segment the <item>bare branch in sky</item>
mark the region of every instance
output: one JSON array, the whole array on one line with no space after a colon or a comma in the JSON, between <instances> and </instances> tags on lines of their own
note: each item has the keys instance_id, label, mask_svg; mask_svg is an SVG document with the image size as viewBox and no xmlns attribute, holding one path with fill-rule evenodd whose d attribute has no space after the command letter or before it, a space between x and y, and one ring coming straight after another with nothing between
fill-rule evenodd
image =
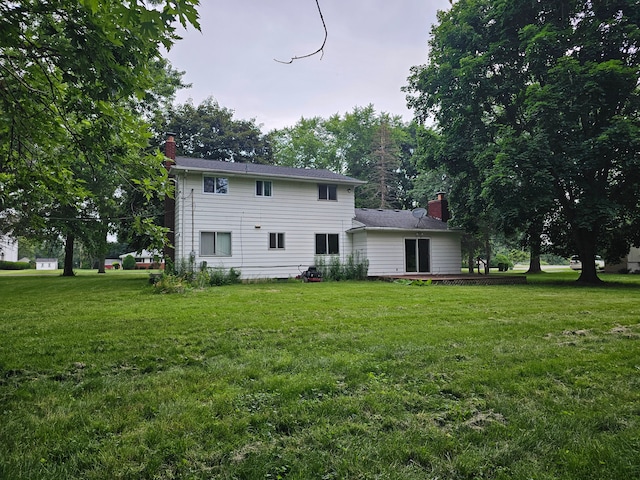
<instances>
[{"instance_id":1,"label":"bare branch in sky","mask_svg":"<svg viewBox=\"0 0 640 480\"><path fill-rule=\"evenodd\" d=\"M328 34L325 21L320 7L319 0L316 0L316 2L325 33L324 41L323 42L319 49L309 54L298 56L292 57L290 61L287 62L274 59L277 63L290 64L295 60L306 58L310 57L319 53L322 53L321 60L324 53L324 48L327 40Z\"/></svg>"}]
</instances>

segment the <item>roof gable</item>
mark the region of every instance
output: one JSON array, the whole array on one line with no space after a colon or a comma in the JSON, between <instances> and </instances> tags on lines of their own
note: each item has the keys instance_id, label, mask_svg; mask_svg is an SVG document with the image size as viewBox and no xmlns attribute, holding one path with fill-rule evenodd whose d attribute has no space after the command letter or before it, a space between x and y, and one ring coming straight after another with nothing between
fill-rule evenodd
<instances>
[{"instance_id":1,"label":"roof gable","mask_svg":"<svg viewBox=\"0 0 640 480\"><path fill-rule=\"evenodd\" d=\"M302 180L307 181L320 181L345 184L357 185L366 183L366 182L350 177L332 172L325 169L308 169L270 165L249 163L237 163L197 158L181 157L176 157L176 163L171 168L172 173L176 173L182 171L197 171L205 173L219 173L227 175L275 178L285 178Z\"/></svg>"}]
</instances>

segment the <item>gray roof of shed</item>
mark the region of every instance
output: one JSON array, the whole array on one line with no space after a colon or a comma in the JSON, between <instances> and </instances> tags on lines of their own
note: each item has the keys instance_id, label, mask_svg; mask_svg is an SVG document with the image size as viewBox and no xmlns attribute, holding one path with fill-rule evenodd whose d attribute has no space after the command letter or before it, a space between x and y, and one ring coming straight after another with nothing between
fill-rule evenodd
<instances>
[{"instance_id":1,"label":"gray roof of shed","mask_svg":"<svg viewBox=\"0 0 640 480\"><path fill-rule=\"evenodd\" d=\"M288 178L311 181L321 181L356 185L367 183L360 180L323 169L308 169L249 163L238 163L205 159L184 157L176 157L176 164L171 167L172 171L197 171L215 173L222 173L228 175L244 175L256 177L265 177Z\"/></svg>"},{"instance_id":2,"label":"gray roof of shed","mask_svg":"<svg viewBox=\"0 0 640 480\"><path fill-rule=\"evenodd\" d=\"M426 216L420 219L413 216L412 211L408 210L372 209L356 208L354 221L361 223L364 228L403 230L430 230L449 231L447 223L432 217Z\"/></svg>"}]
</instances>

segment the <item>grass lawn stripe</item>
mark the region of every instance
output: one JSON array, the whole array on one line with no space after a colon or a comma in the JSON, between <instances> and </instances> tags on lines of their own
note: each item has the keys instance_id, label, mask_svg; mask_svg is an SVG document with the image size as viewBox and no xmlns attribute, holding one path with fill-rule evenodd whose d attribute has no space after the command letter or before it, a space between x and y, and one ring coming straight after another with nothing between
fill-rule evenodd
<instances>
[{"instance_id":1,"label":"grass lawn stripe","mask_svg":"<svg viewBox=\"0 0 640 480\"><path fill-rule=\"evenodd\" d=\"M450 478L620 479L640 477L640 276L605 275L605 287L574 287L575 272L560 272L532 278L526 286L408 286L382 282L270 283L222 287L176 295L153 295L144 274L110 274L71 277L0 277L0 451L0 478L167 478Z\"/></svg>"}]
</instances>

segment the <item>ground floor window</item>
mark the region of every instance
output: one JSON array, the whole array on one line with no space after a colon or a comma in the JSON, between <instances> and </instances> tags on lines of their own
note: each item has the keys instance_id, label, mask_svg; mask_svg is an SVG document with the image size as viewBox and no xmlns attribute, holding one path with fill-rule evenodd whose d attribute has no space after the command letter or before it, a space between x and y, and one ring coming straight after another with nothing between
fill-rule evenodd
<instances>
[{"instance_id":1,"label":"ground floor window","mask_svg":"<svg viewBox=\"0 0 640 480\"><path fill-rule=\"evenodd\" d=\"M200 232L200 256L231 256L231 232Z\"/></svg>"},{"instance_id":2,"label":"ground floor window","mask_svg":"<svg viewBox=\"0 0 640 480\"><path fill-rule=\"evenodd\" d=\"M269 233L269 249L285 249L284 233Z\"/></svg>"},{"instance_id":3,"label":"ground floor window","mask_svg":"<svg viewBox=\"0 0 640 480\"><path fill-rule=\"evenodd\" d=\"M316 243L315 251L316 255L321 255L328 254L330 255L339 253L339 234L316 234L315 239L315 245Z\"/></svg>"},{"instance_id":4,"label":"ground floor window","mask_svg":"<svg viewBox=\"0 0 640 480\"><path fill-rule=\"evenodd\" d=\"M417 273L430 273L430 239L405 239L405 264L406 272Z\"/></svg>"}]
</instances>

